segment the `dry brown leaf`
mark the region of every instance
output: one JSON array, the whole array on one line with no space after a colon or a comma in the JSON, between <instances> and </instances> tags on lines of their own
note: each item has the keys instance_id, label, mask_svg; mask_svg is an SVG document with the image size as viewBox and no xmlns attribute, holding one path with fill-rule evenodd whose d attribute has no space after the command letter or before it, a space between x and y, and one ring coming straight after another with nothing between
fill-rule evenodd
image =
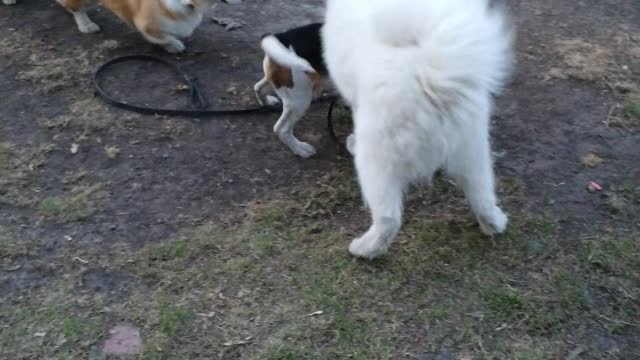
<instances>
[{"instance_id":1,"label":"dry brown leaf","mask_svg":"<svg viewBox=\"0 0 640 360\"><path fill-rule=\"evenodd\" d=\"M115 146L105 146L105 151L107 155L110 159L116 159L118 156L120 152L119 148L118 148Z\"/></svg>"},{"instance_id":2,"label":"dry brown leaf","mask_svg":"<svg viewBox=\"0 0 640 360\"><path fill-rule=\"evenodd\" d=\"M581 162L585 165L589 167L594 168L600 165L604 162L604 159L603 159L595 154L591 153L588 153L581 158Z\"/></svg>"}]
</instances>

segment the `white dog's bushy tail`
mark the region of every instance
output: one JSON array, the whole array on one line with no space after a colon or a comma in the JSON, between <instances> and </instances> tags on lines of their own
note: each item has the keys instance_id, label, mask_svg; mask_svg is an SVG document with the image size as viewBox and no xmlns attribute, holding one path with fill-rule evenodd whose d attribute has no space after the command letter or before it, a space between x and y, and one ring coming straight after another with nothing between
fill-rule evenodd
<instances>
[{"instance_id":1,"label":"white dog's bushy tail","mask_svg":"<svg viewBox=\"0 0 640 360\"><path fill-rule=\"evenodd\" d=\"M405 0L382 0L372 14L377 41L384 46L409 49L407 65L413 67L427 95L438 103L445 105L467 94L461 93L466 89L477 87L495 93L499 91L510 73L512 62L512 49L513 33L502 9L489 7L488 0L433 0L427 1Z\"/></svg>"},{"instance_id":2,"label":"white dog's bushy tail","mask_svg":"<svg viewBox=\"0 0 640 360\"><path fill-rule=\"evenodd\" d=\"M274 35L270 35L263 38L261 42L261 46L266 55L273 60L277 64L291 68L297 68L307 72L316 72L316 70L312 67L308 61L296 55L294 51L285 47Z\"/></svg>"}]
</instances>

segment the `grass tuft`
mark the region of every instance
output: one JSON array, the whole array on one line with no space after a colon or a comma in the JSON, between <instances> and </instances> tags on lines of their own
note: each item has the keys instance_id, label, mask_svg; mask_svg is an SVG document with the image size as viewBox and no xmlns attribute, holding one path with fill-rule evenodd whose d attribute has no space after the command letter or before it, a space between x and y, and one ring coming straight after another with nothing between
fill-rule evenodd
<instances>
[{"instance_id":1,"label":"grass tuft","mask_svg":"<svg viewBox=\"0 0 640 360\"><path fill-rule=\"evenodd\" d=\"M481 294L482 299L490 311L492 317L498 321L511 321L520 313L525 309L525 300L519 295L511 290L500 287L490 287Z\"/></svg>"},{"instance_id":2,"label":"grass tuft","mask_svg":"<svg viewBox=\"0 0 640 360\"><path fill-rule=\"evenodd\" d=\"M629 116L634 118L636 119L640 119L640 98L633 98L626 101L623 108L625 113Z\"/></svg>"},{"instance_id":3,"label":"grass tuft","mask_svg":"<svg viewBox=\"0 0 640 360\"><path fill-rule=\"evenodd\" d=\"M40 215L45 217L54 219L61 222L73 222L82 221L88 219L96 210L92 201L92 196L101 189L102 184L97 184L92 186L77 189L68 197L54 197L43 199L38 205L37 210Z\"/></svg>"},{"instance_id":4,"label":"grass tuft","mask_svg":"<svg viewBox=\"0 0 640 360\"><path fill-rule=\"evenodd\" d=\"M159 324L161 332L168 337L173 338L178 332L179 328L190 316L189 311L180 307L168 305L169 304L162 304L160 308L160 319Z\"/></svg>"}]
</instances>

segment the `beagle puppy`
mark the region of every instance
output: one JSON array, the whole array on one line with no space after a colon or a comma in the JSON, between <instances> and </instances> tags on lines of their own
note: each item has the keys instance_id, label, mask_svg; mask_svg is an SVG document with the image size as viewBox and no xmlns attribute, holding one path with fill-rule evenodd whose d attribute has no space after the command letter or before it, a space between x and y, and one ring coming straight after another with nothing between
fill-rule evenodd
<instances>
[{"instance_id":1,"label":"beagle puppy","mask_svg":"<svg viewBox=\"0 0 640 360\"><path fill-rule=\"evenodd\" d=\"M265 53L263 63L264 77L253 87L260 105L274 105L281 101L283 108L282 114L274 127L274 131L282 142L288 146L296 155L307 158L315 154L316 150L311 144L298 140L293 133L294 126L304 115L310 106L314 97L318 96L325 90L332 88L323 56L321 36L322 22L291 29L285 32L263 36L261 43L261 47ZM278 98L268 95L269 86L274 90Z\"/></svg>"}]
</instances>

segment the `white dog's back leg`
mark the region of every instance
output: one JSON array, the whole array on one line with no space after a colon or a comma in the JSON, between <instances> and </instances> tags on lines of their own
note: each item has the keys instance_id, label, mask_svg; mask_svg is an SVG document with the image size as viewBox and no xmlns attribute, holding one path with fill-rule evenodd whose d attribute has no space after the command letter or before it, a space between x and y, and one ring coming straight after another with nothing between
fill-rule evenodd
<instances>
[{"instance_id":1,"label":"white dog's back leg","mask_svg":"<svg viewBox=\"0 0 640 360\"><path fill-rule=\"evenodd\" d=\"M483 232L488 235L494 235L502 232L506 229L508 218L497 205L494 178L489 139L488 119L490 111L486 110L484 119L470 119L469 124L474 124L463 130L464 136L459 146L448 154L447 165L447 171L463 189L469 201Z\"/></svg>"},{"instance_id":2,"label":"white dog's back leg","mask_svg":"<svg viewBox=\"0 0 640 360\"><path fill-rule=\"evenodd\" d=\"M397 234L401 225L403 206L403 196L406 183L405 172L395 168L396 164L394 153L395 149L388 148L392 143L387 139L380 138L388 135L382 132L376 132L363 134L356 132L356 138L352 137L355 156L355 163L364 202L370 209L372 220L372 225L364 235L352 241L349 250L353 255L368 258L373 258L384 254ZM365 114L354 113L356 123L374 120L372 114L369 119L360 118Z\"/></svg>"},{"instance_id":3,"label":"white dog's back leg","mask_svg":"<svg viewBox=\"0 0 640 360\"><path fill-rule=\"evenodd\" d=\"M372 224L368 231L360 237L352 241L349 250L353 255L368 258L375 258L385 253L396 235L401 225L404 182L399 173L394 171L386 164L375 157L376 149L363 149L363 146L358 146L356 152L356 166L363 197L371 212Z\"/></svg>"}]
</instances>

